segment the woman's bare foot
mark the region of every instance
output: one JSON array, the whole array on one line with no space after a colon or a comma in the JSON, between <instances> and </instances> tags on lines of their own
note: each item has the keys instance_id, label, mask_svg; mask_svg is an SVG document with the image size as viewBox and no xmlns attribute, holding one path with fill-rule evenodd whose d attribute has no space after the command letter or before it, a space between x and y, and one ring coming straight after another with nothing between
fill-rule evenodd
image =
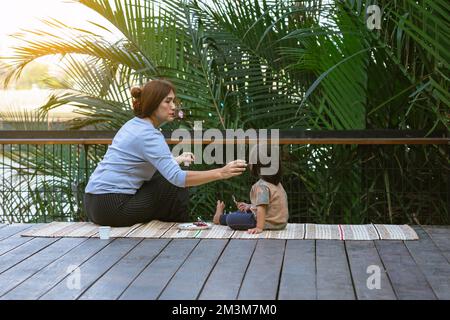
<instances>
[{"instance_id":1,"label":"woman's bare foot","mask_svg":"<svg viewBox=\"0 0 450 320\"><path fill-rule=\"evenodd\" d=\"M216 212L213 218L213 223L216 224L220 224L220 217L223 215L224 211L225 205L223 201L217 200Z\"/></svg>"}]
</instances>

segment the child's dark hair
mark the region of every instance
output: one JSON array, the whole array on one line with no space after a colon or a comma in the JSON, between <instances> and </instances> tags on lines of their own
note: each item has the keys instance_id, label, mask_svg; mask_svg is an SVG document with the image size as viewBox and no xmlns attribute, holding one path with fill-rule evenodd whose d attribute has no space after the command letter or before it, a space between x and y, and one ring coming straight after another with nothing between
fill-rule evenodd
<instances>
[{"instance_id":1,"label":"child's dark hair","mask_svg":"<svg viewBox=\"0 0 450 320\"><path fill-rule=\"evenodd\" d=\"M266 156L270 159L272 159L272 147L276 150L275 154L278 154L276 161L278 161L278 169L275 174L269 175L261 175L261 168L270 168L272 164L271 162L264 164L261 161L258 150L258 145L255 145L250 151L249 159L249 163L251 166L250 170L252 175L272 184L277 185L281 182L282 174L282 169L280 149L278 146L273 146L267 145L267 151ZM256 162L257 163L252 163L252 157ZM252 153L257 153L252 155Z\"/></svg>"}]
</instances>

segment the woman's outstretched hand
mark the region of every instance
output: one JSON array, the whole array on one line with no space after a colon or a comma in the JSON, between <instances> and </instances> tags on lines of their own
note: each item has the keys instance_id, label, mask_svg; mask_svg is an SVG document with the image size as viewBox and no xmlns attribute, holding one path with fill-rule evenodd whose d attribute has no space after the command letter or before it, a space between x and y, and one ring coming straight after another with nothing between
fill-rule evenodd
<instances>
[{"instance_id":1,"label":"woman's outstretched hand","mask_svg":"<svg viewBox=\"0 0 450 320\"><path fill-rule=\"evenodd\" d=\"M247 166L247 164L245 160L235 160L222 167L221 170L222 179L228 179L232 177L240 175L246 170Z\"/></svg>"},{"instance_id":2,"label":"woman's outstretched hand","mask_svg":"<svg viewBox=\"0 0 450 320\"><path fill-rule=\"evenodd\" d=\"M228 179L242 174L246 169L247 165L244 160L235 160L220 168L204 171L186 171L186 178L185 187L202 185L203 184L210 182L224 179Z\"/></svg>"},{"instance_id":3,"label":"woman's outstretched hand","mask_svg":"<svg viewBox=\"0 0 450 320\"><path fill-rule=\"evenodd\" d=\"M179 164L184 163L185 166L189 166L189 164L195 161L195 158L193 153L189 152L183 152L182 154L175 158L176 162Z\"/></svg>"}]
</instances>

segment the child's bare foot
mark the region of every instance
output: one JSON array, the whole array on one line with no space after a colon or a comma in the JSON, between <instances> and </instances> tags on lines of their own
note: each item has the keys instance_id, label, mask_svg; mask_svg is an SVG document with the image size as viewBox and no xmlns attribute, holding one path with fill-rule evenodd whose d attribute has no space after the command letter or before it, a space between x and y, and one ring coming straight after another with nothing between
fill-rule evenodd
<instances>
[{"instance_id":1,"label":"child's bare foot","mask_svg":"<svg viewBox=\"0 0 450 320\"><path fill-rule=\"evenodd\" d=\"M216 224L220 224L220 217L223 215L224 211L225 205L223 201L217 200L216 212L213 218L213 223Z\"/></svg>"}]
</instances>

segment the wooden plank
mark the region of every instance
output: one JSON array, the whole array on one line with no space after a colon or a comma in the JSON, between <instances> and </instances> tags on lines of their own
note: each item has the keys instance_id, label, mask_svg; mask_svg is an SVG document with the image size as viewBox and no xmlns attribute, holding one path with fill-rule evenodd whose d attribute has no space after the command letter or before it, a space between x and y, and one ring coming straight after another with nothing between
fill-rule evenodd
<instances>
[{"instance_id":1,"label":"wooden plank","mask_svg":"<svg viewBox=\"0 0 450 320\"><path fill-rule=\"evenodd\" d=\"M288 240L286 245L280 283L278 299L283 300L312 300L317 299L316 274L315 240Z\"/></svg>"},{"instance_id":2,"label":"wooden plank","mask_svg":"<svg viewBox=\"0 0 450 320\"><path fill-rule=\"evenodd\" d=\"M351 272L357 297L360 300L395 300L397 299L391 284L378 254L377 250L373 241L346 241L345 244ZM379 277L374 283L372 279L379 275Z\"/></svg>"},{"instance_id":3,"label":"wooden plank","mask_svg":"<svg viewBox=\"0 0 450 320\"><path fill-rule=\"evenodd\" d=\"M7 238L19 233L25 230L33 228L37 226L38 225L32 224L10 224L12 225L8 225L0 230L0 241Z\"/></svg>"},{"instance_id":4,"label":"wooden plank","mask_svg":"<svg viewBox=\"0 0 450 320\"><path fill-rule=\"evenodd\" d=\"M439 249L433 242L424 230L418 226L413 226L420 239L416 241L406 241L405 243L409 251L430 285L438 299L445 300L450 300L450 265Z\"/></svg>"},{"instance_id":5,"label":"wooden plank","mask_svg":"<svg viewBox=\"0 0 450 320\"><path fill-rule=\"evenodd\" d=\"M51 238L34 238L34 239L8 252L1 256L0 263L0 274L1 274L10 268L24 260L40 251L59 239L54 238L50 239Z\"/></svg>"},{"instance_id":6,"label":"wooden plank","mask_svg":"<svg viewBox=\"0 0 450 320\"><path fill-rule=\"evenodd\" d=\"M129 285L149 263L151 263L154 259L169 242L167 239L147 239L140 243L89 288L79 299L84 300L94 299L97 300L114 300L119 298L119 297Z\"/></svg>"},{"instance_id":7,"label":"wooden plank","mask_svg":"<svg viewBox=\"0 0 450 320\"><path fill-rule=\"evenodd\" d=\"M328 300L332 299L339 300L354 300L355 296L350 271L346 257L346 253L343 241L335 240L316 240L317 286L317 296L319 300Z\"/></svg>"},{"instance_id":8,"label":"wooden plank","mask_svg":"<svg viewBox=\"0 0 450 320\"><path fill-rule=\"evenodd\" d=\"M398 299L403 300L434 300L436 297L430 286L424 276L411 256L403 241L385 240L375 240L375 243L392 285Z\"/></svg>"},{"instance_id":9,"label":"wooden plank","mask_svg":"<svg viewBox=\"0 0 450 320\"><path fill-rule=\"evenodd\" d=\"M71 271L80 266L111 242L109 241L99 241L96 239L84 239L85 241L66 254L56 260L26 280L2 297L2 299L25 300L36 300L64 279ZM80 276L80 282L82 279ZM68 282L66 278L66 283Z\"/></svg>"},{"instance_id":10,"label":"wooden plank","mask_svg":"<svg viewBox=\"0 0 450 320\"><path fill-rule=\"evenodd\" d=\"M229 242L206 282L202 291L199 297L200 300L234 300L237 298L239 290L247 268L256 246L257 240L233 240L235 239L229 241Z\"/></svg>"},{"instance_id":11,"label":"wooden plank","mask_svg":"<svg viewBox=\"0 0 450 320\"><path fill-rule=\"evenodd\" d=\"M81 286L69 289L65 280L64 280L59 283L39 299L44 300L75 300L95 282L100 277L141 241L137 239L129 239L125 238L123 239L117 239L113 241L101 251L100 251L85 263L81 265L79 269L81 277L80 285ZM100 242L105 240L96 240Z\"/></svg>"},{"instance_id":12,"label":"wooden plank","mask_svg":"<svg viewBox=\"0 0 450 320\"><path fill-rule=\"evenodd\" d=\"M278 287L286 241L284 240L279 240L266 239L262 240L258 240L255 251L250 262L250 264L244 278L240 291L238 295L238 299L253 300L275 300L277 296Z\"/></svg>"},{"instance_id":13,"label":"wooden plank","mask_svg":"<svg viewBox=\"0 0 450 320\"><path fill-rule=\"evenodd\" d=\"M18 285L37 272L77 246L86 239L60 239L39 252L9 269L0 275L0 297Z\"/></svg>"},{"instance_id":14,"label":"wooden plank","mask_svg":"<svg viewBox=\"0 0 450 320\"><path fill-rule=\"evenodd\" d=\"M422 226L422 227L427 233L435 244L441 251L442 253L446 258L449 263L450 263L450 226Z\"/></svg>"},{"instance_id":15,"label":"wooden plank","mask_svg":"<svg viewBox=\"0 0 450 320\"><path fill-rule=\"evenodd\" d=\"M0 242L0 256L8 252L33 239L34 238L26 237L21 237L21 236L17 234L13 236L12 236L1 241Z\"/></svg>"},{"instance_id":16,"label":"wooden plank","mask_svg":"<svg viewBox=\"0 0 450 320\"><path fill-rule=\"evenodd\" d=\"M209 274L216 263L228 241L229 240L217 239L203 239L195 248L168 284L159 297L160 300L193 300L197 298Z\"/></svg>"},{"instance_id":17,"label":"wooden plank","mask_svg":"<svg viewBox=\"0 0 450 320\"><path fill-rule=\"evenodd\" d=\"M184 262L190 253L199 242L197 239L175 239L170 242L168 246L164 249L154 261L145 268L142 272L130 285L119 298L123 300L156 300L162 291L178 269Z\"/></svg>"}]
</instances>

